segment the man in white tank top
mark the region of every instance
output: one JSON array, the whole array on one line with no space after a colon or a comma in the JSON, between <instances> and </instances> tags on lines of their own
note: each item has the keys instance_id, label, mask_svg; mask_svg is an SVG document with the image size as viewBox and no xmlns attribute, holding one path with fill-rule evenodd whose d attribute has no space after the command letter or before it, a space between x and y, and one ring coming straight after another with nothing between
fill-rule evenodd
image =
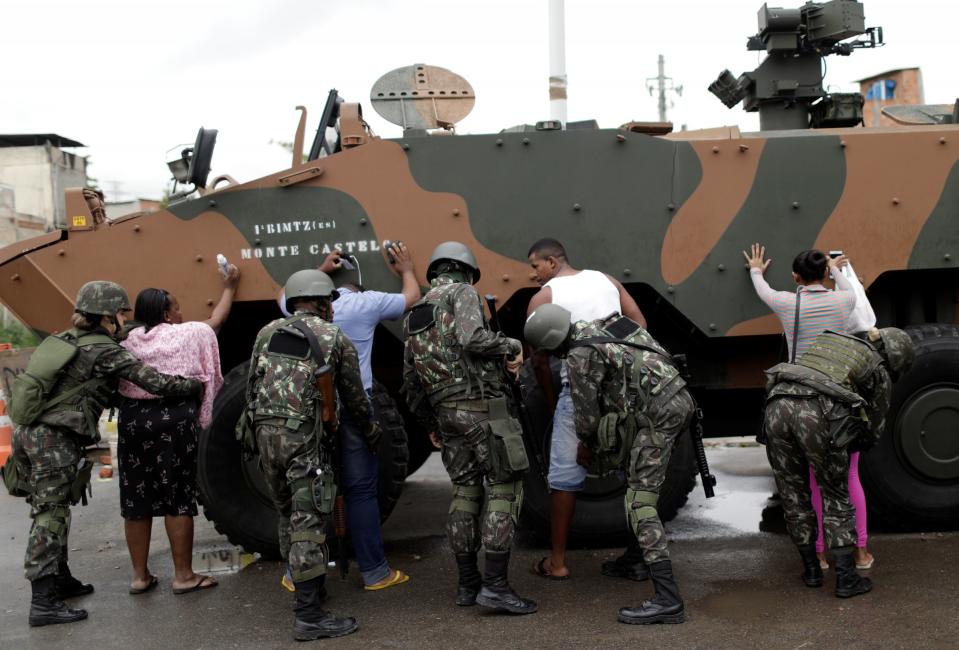
<instances>
[{"instance_id":1,"label":"man in white tank top","mask_svg":"<svg viewBox=\"0 0 959 650\"><path fill-rule=\"evenodd\" d=\"M605 317L614 312L621 313L646 328L646 320L635 301L618 281L603 272L588 270L577 270L570 265L563 245L555 239L546 238L535 242L528 252L529 261L542 288L532 298L528 307L528 315L542 304L551 303L559 305L571 312L573 322L582 320L589 321ZM554 413L548 477L550 491L551 545L551 557L540 560L534 567L534 572L543 577L561 580L569 578L569 570L566 564L566 549L571 523L575 512L576 494L582 490L586 479L586 468L577 463L577 452L579 445L574 426L574 412L564 365L561 371L562 386Z\"/></svg>"}]
</instances>

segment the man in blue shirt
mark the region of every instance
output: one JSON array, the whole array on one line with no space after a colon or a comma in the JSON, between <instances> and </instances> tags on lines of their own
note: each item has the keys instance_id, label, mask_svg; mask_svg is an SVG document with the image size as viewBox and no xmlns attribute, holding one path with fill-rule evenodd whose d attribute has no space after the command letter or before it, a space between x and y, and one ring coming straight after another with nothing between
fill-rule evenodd
<instances>
[{"instance_id":1,"label":"man in blue shirt","mask_svg":"<svg viewBox=\"0 0 959 650\"><path fill-rule=\"evenodd\" d=\"M347 521L357 561L366 590L374 591L406 582L410 577L401 571L390 568L385 557L380 527L378 496L378 463L376 455L369 449L359 429L345 414L341 414L340 440L343 466L341 485L345 495ZM358 353L363 384L369 395L372 391L371 355L375 328L381 321L399 319L422 295L414 273L412 260L404 243L393 243L386 250L394 260L393 267L403 280L400 294L363 290L356 269L348 270L353 264L338 251L330 253L319 268L332 276L337 285L340 297L333 303L334 321L355 345Z\"/></svg>"}]
</instances>

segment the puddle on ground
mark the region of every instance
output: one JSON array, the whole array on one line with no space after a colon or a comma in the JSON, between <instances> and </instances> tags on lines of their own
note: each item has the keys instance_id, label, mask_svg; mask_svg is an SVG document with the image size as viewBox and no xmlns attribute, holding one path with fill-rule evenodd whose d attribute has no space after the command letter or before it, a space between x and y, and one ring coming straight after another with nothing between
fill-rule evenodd
<instances>
[{"instance_id":1,"label":"puddle on ground","mask_svg":"<svg viewBox=\"0 0 959 650\"><path fill-rule=\"evenodd\" d=\"M218 543L198 548L194 547L192 566L194 572L213 575L220 575L236 573L258 560L260 556L256 553L247 553L240 547L225 543Z\"/></svg>"}]
</instances>

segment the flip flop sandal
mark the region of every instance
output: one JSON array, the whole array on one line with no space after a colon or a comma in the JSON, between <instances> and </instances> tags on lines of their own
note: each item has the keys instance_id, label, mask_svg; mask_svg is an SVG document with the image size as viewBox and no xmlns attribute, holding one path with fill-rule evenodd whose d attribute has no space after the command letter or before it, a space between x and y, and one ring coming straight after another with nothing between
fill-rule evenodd
<instances>
[{"instance_id":1,"label":"flip flop sandal","mask_svg":"<svg viewBox=\"0 0 959 650\"><path fill-rule=\"evenodd\" d=\"M392 578L384 583L364 586L364 590L369 591L375 591L384 589L410 581L410 576L399 570L396 570Z\"/></svg>"},{"instance_id":2,"label":"flip flop sandal","mask_svg":"<svg viewBox=\"0 0 959 650\"><path fill-rule=\"evenodd\" d=\"M871 557L869 560L863 563L856 563L856 570L867 570L872 568L874 563L874 557Z\"/></svg>"},{"instance_id":3,"label":"flip flop sandal","mask_svg":"<svg viewBox=\"0 0 959 650\"><path fill-rule=\"evenodd\" d=\"M146 593L156 588L159 583L158 577L152 574L148 583L145 587L140 588L131 586L129 589L129 594L134 595L138 595Z\"/></svg>"},{"instance_id":4,"label":"flip flop sandal","mask_svg":"<svg viewBox=\"0 0 959 650\"><path fill-rule=\"evenodd\" d=\"M197 583L190 587L182 588L174 588L172 592L176 595L181 595L213 588L217 586L218 584L215 579L210 576L197 574L199 578Z\"/></svg>"},{"instance_id":5,"label":"flip flop sandal","mask_svg":"<svg viewBox=\"0 0 959 650\"><path fill-rule=\"evenodd\" d=\"M545 567L545 563L549 558L544 556L531 567L531 573L539 577L555 581L564 581L570 579L570 575L558 576L551 574Z\"/></svg>"}]
</instances>

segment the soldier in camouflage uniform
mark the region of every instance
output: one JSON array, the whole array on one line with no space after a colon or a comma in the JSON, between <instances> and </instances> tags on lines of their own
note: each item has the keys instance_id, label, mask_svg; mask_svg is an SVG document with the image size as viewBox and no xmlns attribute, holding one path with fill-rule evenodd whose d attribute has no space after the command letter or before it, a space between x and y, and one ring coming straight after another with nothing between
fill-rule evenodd
<instances>
[{"instance_id":1,"label":"soldier in camouflage uniform","mask_svg":"<svg viewBox=\"0 0 959 650\"><path fill-rule=\"evenodd\" d=\"M405 343L403 392L411 409L428 432L440 437L443 461L454 487L446 528L459 571L459 585L455 604L466 607L474 604L518 614L535 613L536 603L520 597L509 585L507 577L511 545L522 502L522 476L528 468L521 427L510 411L505 371L517 373L523 357L520 342L490 330L484 316L481 298L472 286L481 276L472 252L460 242L444 242L434 250L426 273L432 289L411 309L404 322ZM476 557L482 540L486 552L485 571L481 578Z\"/></svg>"},{"instance_id":2,"label":"soldier in camouflage uniform","mask_svg":"<svg viewBox=\"0 0 959 650\"><path fill-rule=\"evenodd\" d=\"M77 346L76 352L45 399L47 405L33 422L17 427L14 434L12 460L17 463L24 481L22 487L31 506L32 522L25 557L25 576L31 582L32 594L29 622L31 626L74 622L88 617L86 610L68 608L62 599L93 593L93 586L73 578L68 564L68 539L71 519L70 506L85 498L92 465L84 458L83 448L99 440L98 422L101 414L116 395L119 380L124 379L162 397L196 395L203 389L200 380L165 375L144 364L118 344L114 338L123 327L126 312L132 310L124 288L112 282L96 281L83 285L77 294L74 328L56 336ZM44 355L47 348L41 344L34 355Z\"/></svg>"},{"instance_id":3,"label":"soldier in camouflage uniform","mask_svg":"<svg viewBox=\"0 0 959 650\"><path fill-rule=\"evenodd\" d=\"M764 425L767 437L767 453L783 503L787 528L800 553L804 569L802 577L808 587L821 587L823 576L814 546L817 533L816 517L811 504L808 467L812 466L823 497L823 525L826 544L835 553L836 595L845 598L868 592L872 587L871 580L858 575L852 553L856 539L854 510L848 492L849 449L865 449L875 444L884 429L891 391L891 380L910 368L915 355L914 345L907 333L895 328L869 331L868 341L830 331L820 334L795 364L782 363L767 371L767 396Z\"/></svg>"},{"instance_id":4,"label":"soldier in camouflage uniform","mask_svg":"<svg viewBox=\"0 0 959 650\"><path fill-rule=\"evenodd\" d=\"M581 442L581 464L589 465L594 474L625 469L628 483L625 500L627 520L642 549L642 558L655 589L655 596L636 606L619 609L619 621L630 624L679 623L684 622L684 606L674 579L664 529L657 511L659 493L665 479L671 453L677 437L689 427L696 406L669 354L637 323L616 313L592 322L570 323L570 312L557 305L544 303L531 314L524 328L525 340L535 348L566 358L577 435Z\"/></svg>"},{"instance_id":5,"label":"soldier in camouflage uniform","mask_svg":"<svg viewBox=\"0 0 959 650\"><path fill-rule=\"evenodd\" d=\"M294 316L269 323L259 332L254 347L249 377L247 410L240 423L252 422L263 473L279 515L279 537L282 557L287 560L295 586L294 639L303 641L351 634L358 627L354 617L337 618L322 608L328 554L324 532L332 511L336 488L331 465L331 446L336 424L322 421L321 411L336 405L325 404L315 382L319 370L332 372L333 384L353 420L360 428L374 454L380 432L372 422L370 405L362 384L357 353L353 344L332 321L332 302L337 297L332 280L320 270L305 270L292 274L285 286L286 307ZM320 361L311 346L311 335L319 350Z\"/></svg>"}]
</instances>

